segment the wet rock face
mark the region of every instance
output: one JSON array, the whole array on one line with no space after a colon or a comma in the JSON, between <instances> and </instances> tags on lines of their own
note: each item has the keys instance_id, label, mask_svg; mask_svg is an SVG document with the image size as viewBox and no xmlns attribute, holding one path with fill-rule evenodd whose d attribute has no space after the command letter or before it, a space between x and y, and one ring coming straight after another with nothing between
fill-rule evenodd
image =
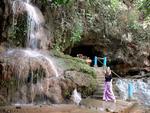
<instances>
[{"instance_id":1,"label":"wet rock face","mask_svg":"<svg viewBox=\"0 0 150 113\"><path fill-rule=\"evenodd\" d=\"M4 6L5 6L3 1L0 1L0 26L2 27L3 26L4 18L3 16L5 8ZM3 29L1 27L0 32L0 37L2 37L2 33Z\"/></svg>"},{"instance_id":2,"label":"wet rock face","mask_svg":"<svg viewBox=\"0 0 150 113\"><path fill-rule=\"evenodd\" d=\"M0 95L6 100L3 102L7 102L7 104L13 103L17 103L18 102L23 104L26 103L34 103L36 104L45 102L48 103L53 103L57 104L62 103L69 99L70 99L72 92L75 87L81 92L83 97L90 95L94 89L94 88L90 85L94 83L91 80L91 78L81 77L82 76L85 74L81 73L74 71L73 71L65 77L57 78L49 78L51 79L45 78L40 80L36 83L32 83L25 81L15 80L17 81L13 81L11 80L7 82L12 82L12 84L6 83L5 83L6 85L0 87ZM78 74L69 75L72 73L78 73ZM18 85L19 83L19 87Z\"/></svg>"},{"instance_id":3,"label":"wet rock face","mask_svg":"<svg viewBox=\"0 0 150 113\"><path fill-rule=\"evenodd\" d=\"M57 77L52 65L53 64L49 64L48 60L43 56L39 53L37 54L32 51L32 55L29 51L23 50L11 50L0 54L0 96L4 98L3 102L6 102L6 104L15 103L23 103L21 104L27 103L25 104L32 103L36 103L36 104L45 102L50 103L61 103L65 101L65 99L70 99L71 94L74 88L77 88L79 92L81 92L83 96L86 96L91 94L94 89L94 80L90 75L75 71L63 70L62 68L63 74Z\"/></svg>"},{"instance_id":4,"label":"wet rock face","mask_svg":"<svg viewBox=\"0 0 150 113\"><path fill-rule=\"evenodd\" d=\"M5 5L3 1L4 0L0 1L0 26L4 25L3 24L3 16L5 9ZM1 28L1 30L2 30L2 29ZM1 31L0 30L0 32L1 32Z\"/></svg>"},{"instance_id":5,"label":"wet rock face","mask_svg":"<svg viewBox=\"0 0 150 113\"><path fill-rule=\"evenodd\" d=\"M148 58L150 54L149 55L150 51L150 45L145 43L146 46L144 47L140 47L140 45L136 45L132 43L131 43L126 46L128 47L124 47L124 50L119 49L116 51L114 55L113 54L111 59L110 57L111 60L110 65L112 65L112 68L118 73L123 76L128 75L136 75L140 73L142 71L144 71L146 73L150 71L150 60Z\"/></svg>"},{"instance_id":6,"label":"wet rock face","mask_svg":"<svg viewBox=\"0 0 150 113\"><path fill-rule=\"evenodd\" d=\"M78 91L79 92L80 92L82 96L82 97L86 97L90 95L95 91L96 87L96 82L94 78L93 78L88 74L82 73L84 72L73 71L69 70L71 71L65 71L64 77L60 83L63 90L62 91L64 92L62 92L65 98L71 97L72 92L76 87Z\"/></svg>"},{"instance_id":7,"label":"wet rock face","mask_svg":"<svg viewBox=\"0 0 150 113\"><path fill-rule=\"evenodd\" d=\"M1 25L0 34L0 45L1 43L1 42L6 41L7 37L8 38L7 34L8 35L7 27L8 27L10 23L9 18L10 20L9 16L11 15L10 10L12 10L8 7L10 7L9 4L10 6L9 1L10 0L1 0L0 3L0 27Z\"/></svg>"},{"instance_id":8,"label":"wet rock face","mask_svg":"<svg viewBox=\"0 0 150 113\"><path fill-rule=\"evenodd\" d=\"M50 78L56 77L56 74L53 68L53 64L52 64L50 59L49 59L43 55L35 52L34 54L31 52L24 50L11 50L0 54L0 68L1 66L0 73L1 73L0 77L1 85L2 83L0 90L0 95L2 95L6 98L8 103L14 103L18 102L23 103L32 103L38 96L43 102L45 97L52 99L57 103L59 103L61 99L60 100L58 95L58 99L52 95L50 95L52 91L52 90L49 91L50 88L48 87L51 87L51 82L55 84L56 85L53 80L53 79ZM54 93L58 94L61 94L58 87L57 89L53 91ZM7 91L3 94L3 90ZM56 93L58 88L58 91L60 92Z\"/></svg>"}]
</instances>

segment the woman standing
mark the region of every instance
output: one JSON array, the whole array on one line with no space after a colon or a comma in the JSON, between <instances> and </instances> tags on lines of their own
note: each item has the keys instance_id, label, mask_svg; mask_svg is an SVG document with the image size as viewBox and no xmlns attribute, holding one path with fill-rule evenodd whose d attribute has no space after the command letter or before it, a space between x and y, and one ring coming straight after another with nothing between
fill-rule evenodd
<instances>
[{"instance_id":1,"label":"woman standing","mask_svg":"<svg viewBox=\"0 0 150 113\"><path fill-rule=\"evenodd\" d=\"M103 96L103 100L107 101L111 101L116 102L116 99L113 92L112 87L112 76L111 72L110 67L107 67L105 73L104 71L105 75L105 79L104 88Z\"/></svg>"}]
</instances>

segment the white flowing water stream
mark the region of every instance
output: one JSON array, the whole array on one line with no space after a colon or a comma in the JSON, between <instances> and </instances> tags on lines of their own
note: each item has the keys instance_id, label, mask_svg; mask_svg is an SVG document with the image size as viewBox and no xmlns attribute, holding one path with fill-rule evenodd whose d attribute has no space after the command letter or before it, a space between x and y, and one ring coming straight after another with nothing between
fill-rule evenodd
<instances>
[{"instance_id":1,"label":"white flowing water stream","mask_svg":"<svg viewBox=\"0 0 150 113\"><path fill-rule=\"evenodd\" d=\"M8 59L10 58L12 60L7 61L8 65L12 67L12 70L16 79L14 85L9 86L9 91L8 89L9 96L12 96L7 100L11 103L18 104L16 105L23 104L32 104L37 94L39 98L43 98L41 99L45 101L45 96L48 96L49 83L51 78L57 78L59 75L56 67L48 54L44 53L45 50L47 50L48 35L44 26L45 25L45 21L41 11L36 7L32 4L30 0L12 0L13 18L13 25L14 27L17 20L15 15L18 15L27 12L27 31L26 46L24 49L20 48L14 49L13 48L1 54L2 57ZM38 70L40 68L35 66L40 65L46 75L40 75L41 71L42 70ZM36 73L35 74L35 70L36 68ZM13 88L16 87L16 89ZM37 70L39 71L38 73Z\"/></svg>"}]
</instances>

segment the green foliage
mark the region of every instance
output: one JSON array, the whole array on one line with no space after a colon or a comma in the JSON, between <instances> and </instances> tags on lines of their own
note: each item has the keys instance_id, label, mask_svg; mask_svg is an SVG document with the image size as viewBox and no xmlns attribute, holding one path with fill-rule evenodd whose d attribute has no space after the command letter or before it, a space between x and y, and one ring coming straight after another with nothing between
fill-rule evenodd
<instances>
[{"instance_id":1,"label":"green foliage","mask_svg":"<svg viewBox=\"0 0 150 113\"><path fill-rule=\"evenodd\" d=\"M144 18L148 17L150 14L150 1L148 0L138 0L137 3L138 9L144 13Z\"/></svg>"},{"instance_id":2,"label":"green foliage","mask_svg":"<svg viewBox=\"0 0 150 113\"><path fill-rule=\"evenodd\" d=\"M78 19L76 21L75 19L75 24L73 28L71 39L70 39L73 44L78 43L76 42L80 42L82 33L83 32L83 28L82 21Z\"/></svg>"},{"instance_id":3,"label":"green foliage","mask_svg":"<svg viewBox=\"0 0 150 113\"><path fill-rule=\"evenodd\" d=\"M129 29L133 30L137 30L142 26L136 21L133 22L128 25Z\"/></svg>"},{"instance_id":4,"label":"green foliage","mask_svg":"<svg viewBox=\"0 0 150 113\"><path fill-rule=\"evenodd\" d=\"M121 1L117 0L111 0L111 6L114 11L118 10L119 6L119 2Z\"/></svg>"},{"instance_id":5,"label":"green foliage","mask_svg":"<svg viewBox=\"0 0 150 113\"><path fill-rule=\"evenodd\" d=\"M89 85L91 86L87 87L83 86L79 88L78 89L80 93L81 91L82 96L86 97L87 96L91 95L96 89L96 80L93 79L91 83L93 83Z\"/></svg>"},{"instance_id":6,"label":"green foliage","mask_svg":"<svg viewBox=\"0 0 150 113\"><path fill-rule=\"evenodd\" d=\"M67 4L70 0L53 0L52 2L55 4L59 5L63 4Z\"/></svg>"},{"instance_id":7,"label":"green foliage","mask_svg":"<svg viewBox=\"0 0 150 113\"><path fill-rule=\"evenodd\" d=\"M130 10L132 11L128 12L127 17L128 15L127 22L128 20L127 26L130 28L128 29L134 30L139 29L141 27L139 23L138 24L139 14L137 10Z\"/></svg>"},{"instance_id":8,"label":"green foliage","mask_svg":"<svg viewBox=\"0 0 150 113\"><path fill-rule=\"evenodd\" d=\"M43 4L47 4L48 0L40 0Z\"/></svg>"},{"instance_id":9,"label":"green foliage","mask_svg":"<svg viewBox=\"0 0 150 113\"><path fill-rule=\"evenodd\" d=\"M94 78L96 77L96 73L94 69L88 65L87 65L85 60L79 58L75 58L68 55L64 55L64 54L58 51L53 50L53 52L52 50L53 54L59 58L63 58L65 64L63 64L63 68L66 68L66 70L74 70L89 74L91 76Z\"/></svg>"},{"instance_id":10,"label":"green foliage","mask_svg":"<svg viewBox=\"0 0 150 113\"><path fill-rule=\"evenodd\" d=\"M130 2L130 6L131 6L130 10L127 10L128 6L124 6L129 4L124 3L120 0L90 0L80 1L70 0L68 4L66 5L61 5L54 10L59 12L59 15L54 18L60 20L57 20L57 27L54 35L56 39L55 48L57 48L57 50L70 52L69 48L71 49L74 45L79 43L82 39L87 37L93 33L93 38L95 38L99 40L99 38L104 38L103 36L105 36L105 38L113 37L118 37L118 38L123 34L127 32L132 32L136 34L138 34L141 29L142 29L143 25L139 21L140 17L143 11L144 13L144 20L142 21L149 20L149 0L137 0L133 2ZM100 34L101 35L96 35L96 34ZM138 3L135 2L138 1ZM123 4L123 6L120 5ZM141 39L143 39L142 36ZM137 36L138 37L141 35Z\"/></svg>"},{"instance_id":11,"label":"green foliage","mask_svg":"<svg viewBox=\"0 0 150 113\"><path fill-rule=\"evenodd\" d=\"M108 27L107 28L104 26L109 26L110 23L114 23L113 21L117 20L116 19L115 11L112 10L111 2L108 0L102 1L104 0L92 0L82 1L81 3L74 0L70 0L68 4L64 6L56 7L56 10L58 7L58 10L61 9L61 14L60 12L59 16L55 17L56 19L60 18L60 20L57 20L58 24L59 27L56 28L54 36L55 36L55 41L54 48L58 50L63 51L67 48L72 48L73 46L81 41L82 36L90 31L99 32L103 31L105 32ZM117 3L119 4L117 0L116 1L112 1L112 5L113 4L116 9L117 7ZM84 34L83 32L84 30Z\"/></svg>"},{"instance_id":12,"label":"green foliage","mask_svg":"<svg viewBox=\"0 0 150 113\"><path fill-rule=\"evenodd\" d=\"M67 4L70 0L51 0L51 3L57 5L63 5ZM48 4L48 0L40 0L42 3L43 4L47 5Z\"/></svg>"},{"instance_id":13,"label":"green foliage","mask_svg":"<svg viewBox=\"0 0 150 113\"><path fill-rule=\"evenodd\" d=\"M17 23L16 24L11 26L9 29L8 33L9 37L9 41L13 41L13 43L17 46L19 46L24 47L25 45L27 34L27 28L26 19L23 15L23 17L19 17L17 20Z\"/></svg>"},{"instance_id":14,"label":"green foliage","mask_svg":"<svg viewBox=\"0 0 150 113\"><path fill-rule=\"evenodd\" d=\"M62 7L62 15L60 15L61 20L60 18L58 25L59 23L59 27L55 30L55 42L54 47L56 50L65 51L63 50L69 47L71 48L73 45L79 42L80 42L81 36L83 33L83 29L82 14L77 11L78 10L77 7L74 6L75 3L74 0L70 1L67 5L63 6L59 6L61 10ZM70 17L67 17L68 16Z\"/></svg>"},{"instance_id":15,"label":"green foliage","mask_svg":"<svg viewBox=\"0 0 150 113\"><path fill-rule=\"evenodd\" d=\"M70 99L71 95L71 91L68 90L70 89L63 91L63 95L65 99Z\"/></svg>"}]
</instances>

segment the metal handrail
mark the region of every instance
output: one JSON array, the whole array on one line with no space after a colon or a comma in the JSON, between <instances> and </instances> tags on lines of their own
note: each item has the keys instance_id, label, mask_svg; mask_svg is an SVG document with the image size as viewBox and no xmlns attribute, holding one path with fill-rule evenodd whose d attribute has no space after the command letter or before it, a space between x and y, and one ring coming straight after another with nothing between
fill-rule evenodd
<instances>
[{"instance_id":1,"label":"metal handrail","mask_svg":"<svg viewBox=\"0 0 150 113\"><path fill-rule=\"evenodd\" d=\"M121 77L116 73L112 70L111 69L112 73L113 73L118 77L121 79L124 79ZM99 59L97 60L102 64L103 64Z\"/></svg>"},{"instance_id":2,"label":"metal handrail","mask_svg":"<svg viewBox=\"0 0 150 113\"><path fill-rule=\"evenodd\" d=\"M130 81L128 84L128 97L130 100L133 94L133 86L131 85L133 85ZM111 69L112 73L113 73L123 81L126 82L128 81L126 81L116 73L112 70ZM99 60L101 59L97 59L97 61L101 63L102 65L103 63Z\"/></svg>"}]
</instances>

